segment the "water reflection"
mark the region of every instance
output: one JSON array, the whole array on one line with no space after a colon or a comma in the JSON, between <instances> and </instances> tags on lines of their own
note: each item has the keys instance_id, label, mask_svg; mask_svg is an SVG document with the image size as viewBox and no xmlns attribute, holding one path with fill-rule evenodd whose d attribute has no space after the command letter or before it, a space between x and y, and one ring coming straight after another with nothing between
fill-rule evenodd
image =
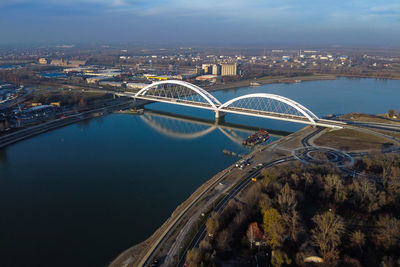
<instances>
[{"instance_id":1,"label":"water reflection","mask_svg":"<svg viewBox=\"0 0 400 267\"><path fill-rule=\"evenodd\" d=\"M8 158L7 155L7 149L5 148L0 148L0 167L2 167L6 165L7 163Z\"/></svg>"},{"instance_id":2,"label":"water reflection","mask_svg":"<svg viewBox=\"0 0 400 267\"><path fill-rule=\"evenodd\" d=\"M223 123L218 123L212 120L205 119L196 117L171 113L148 109L142 116L139 116L140 119L158 133L172 138L181 139L195 139L203 137L215 131L219 131L227 138L237 145L242 146L242 140L250 134L259 129L258 127L246 125L222 122ZM276 131L269 129L265 129L274 137L279 138L288 134L288 132Z\"/></svg>"}]
</instances>

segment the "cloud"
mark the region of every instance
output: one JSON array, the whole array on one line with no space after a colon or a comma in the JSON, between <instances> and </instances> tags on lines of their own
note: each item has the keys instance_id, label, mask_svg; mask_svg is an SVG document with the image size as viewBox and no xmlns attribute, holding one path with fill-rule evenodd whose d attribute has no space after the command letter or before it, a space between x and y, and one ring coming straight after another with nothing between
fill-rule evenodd
<instances>
[{"instance_id":1,"label":"cloud","mask_svg":"<svg viewBox=\"0 0 400 267\"><path fill-rule=\"evenodd\" d=\"M340 32L353 33L345 35L357 41L361 40L360 36L364 34L363 39L367 41L373 38L363 33L370 32L393 39L395 34L400 28L400 3L396 0L279 0L203 0L199 1L187 0L36 0L0 0L1 19L9 21L9 27L8 32L24 32L26 27L43 35L45 34L36 28L40 27L50 29L58 27L64 30L58 34L68 36L93 36L98 33L98 39L112 36L118 40L117 28L125 35L120 38L127 38L126 32L140 34L140 38L150 38L150 33L164 35L163 39L167 39L173 35L164 32L179 32L179 37L203 39L217 37L231 40L238 39L249 39L270 40L274 38L282 40L293 40L292 36L298 38L331 39L340 38ZM326 32L336 33L332 36L325 35Z\"/></svg>"}]
</instances>

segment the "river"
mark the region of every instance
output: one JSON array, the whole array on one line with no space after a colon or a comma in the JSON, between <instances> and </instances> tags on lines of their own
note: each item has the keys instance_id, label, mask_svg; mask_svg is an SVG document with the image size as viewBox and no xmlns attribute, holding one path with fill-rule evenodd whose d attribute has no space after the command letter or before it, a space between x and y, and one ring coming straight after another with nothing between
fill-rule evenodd
<instances>
[{"instance_id":1,"label":"river","mask_svg":"<svg viewBox=\"0 0 400 267\"><path fill-rule=\"evenodd\" d=\"M157 229L178 205L186 199L196 188L218 172L235 162L237 158L222 154L223 148L243 155L251 150L240 146L240 140L249 134L250 130L225 127L218 128L207 122L198 123L190 119L173 119L169 115L147 112L142 117L125 114L113 114L103 117L85 121L49 132L12 145L0 151L0 266L104 266L125 249L145 239ZM398 102L400 98L400 80L356 79L340 78L336 80L306 82L295 84L274 84L223 91L213 92L214 96L222 102L240 95L258 92L265 92L283 95L299 102L319 116L352 112L385 113L390 108L399 109ZM292 132L305 126L292 123L228 114L225 121L239 124ZM150 109L213 120L213 112L157 103L145 107ZM269 143L279 138L273 135Z\"/></svg>"}]
</instances>

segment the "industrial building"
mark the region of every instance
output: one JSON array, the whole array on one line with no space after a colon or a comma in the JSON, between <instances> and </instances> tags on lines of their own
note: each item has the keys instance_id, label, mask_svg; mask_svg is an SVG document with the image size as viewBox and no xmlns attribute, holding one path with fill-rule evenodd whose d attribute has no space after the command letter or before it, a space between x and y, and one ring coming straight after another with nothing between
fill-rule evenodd
<instances>
[{"instance_id":1,"label":"industrial building","mask_svg":"<svg viewBox=\"0 0 400 267\"><path fill-rule=\"evenodd\" d=\"M57 59L53 59L50 64L56 66L63 66L74 67L78 67L86 64L86 61L82 60L71 60Z\"/></svg>"},{"instance_id":2,"label":"industrial building","mask_svg":"<svg viewBox=\"0 0 400 267\"><path fill-rule=\"evenodd\" d=\"M225 76L236 76L238 72L238 68L236 63L234 64L202 64L202 67L204 74L220 75Z\"/></svg>"},{"instance_id":3,"label":"industrial building","mask_svg":"<svg viewBox=\"0 0 400 267\"><path fill-rule=\"evenodd\" d=\"M238 71L237 70L237 65L236 63L234 64L222 64L221 67L221 75L224 76L236 76Z\"/></svg>"}]
</instances>

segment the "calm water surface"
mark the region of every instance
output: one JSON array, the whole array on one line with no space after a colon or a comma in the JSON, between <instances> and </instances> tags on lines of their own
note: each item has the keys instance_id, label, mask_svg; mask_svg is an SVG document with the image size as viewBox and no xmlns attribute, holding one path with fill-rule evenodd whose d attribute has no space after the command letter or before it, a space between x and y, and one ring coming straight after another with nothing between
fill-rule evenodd
<instances>
[{"instance_id":1,"label":"calm water surface","mask_svg":"<svg viewBox=\"0 0 400 267\"><path fill-rule=\"evenodd\" d=\"M146 238L167 218L177 205L183 201L200 185L216 173L233 163L237 159L222 155L222 149L243 153L250 152L234 141L246 136L249 132L212 129L206 125L160 117L146 113L145 116L136 116L115 114L65 127L32 138L0 150L0 266L104 266L122 251ZM212 93L222 102L240 95L257 92L276 93L298 101L320 116L332 113L363 112L368 113L384 113L390 108L399 109L398 102L400 98L400 81L368 79L339 79L331 81L319 81L296 84L276 84ZM290 123L228 114L226 120L230 122L294 132L304 126ZM211 119L213 112L161 104L151 104L147 108Z\"/></svg>"}]
</instances>

